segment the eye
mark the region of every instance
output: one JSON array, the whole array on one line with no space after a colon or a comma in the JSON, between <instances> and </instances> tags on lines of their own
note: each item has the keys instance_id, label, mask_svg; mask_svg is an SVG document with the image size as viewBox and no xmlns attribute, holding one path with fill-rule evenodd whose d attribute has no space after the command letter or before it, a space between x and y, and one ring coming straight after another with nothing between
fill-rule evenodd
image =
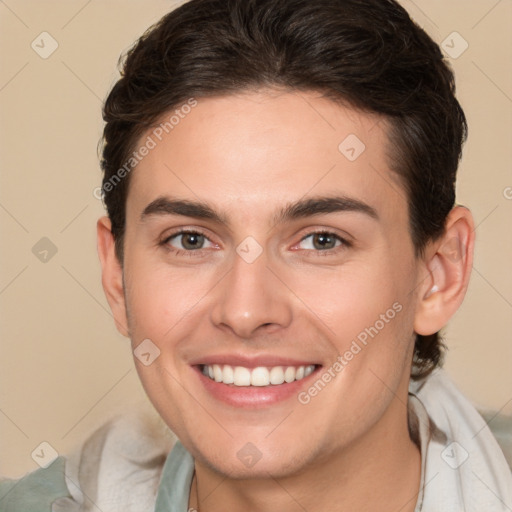
<instances>
[{"instance_id":1,"label":"eye","mask_svg":"<svg viewBox=\"0 0 512 512\"><path fill-rule=\"evenodd\" d=\"M193 231L181 231L176 233L165 239L162 243L168 246L170 246L178 250L192 251L206 248L214 245L206 236L199 232Z\"/></svg>"},{"instance_id":2,"label":"eye","mask_svg":"<svg viewBox=\"0 0 512 512\"><path fill-rule=\"evenodd\" d=\"M326 251L333 250L343 245L347 246L351 245L346 240L333 233L325 231L319 232L309 234L303 238L297 246L299 249L321 251Z\"/></svg>"}]
</instances>

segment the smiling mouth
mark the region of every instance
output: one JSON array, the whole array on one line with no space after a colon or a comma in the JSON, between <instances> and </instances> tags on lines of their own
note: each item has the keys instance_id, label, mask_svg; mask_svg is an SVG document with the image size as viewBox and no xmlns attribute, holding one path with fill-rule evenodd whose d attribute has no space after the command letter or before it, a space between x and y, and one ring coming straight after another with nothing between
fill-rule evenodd
<instances>
[{"instance_id":1,"label":"smiling mouth","mask_svg":"<svg viewBox=\"0 0 512 512\"><path fill-rule=\"evenodd\" d=\"M309 365L295 366L279 366L267 367L263 366L252 368L248 368L241 366L237 366L213 364L214 365L200 365L200 371L207 377L215 382L242 387L259 387L274 386L301 380L314 372L318 365L313 364Z\"/></svg>"}]
</instances>

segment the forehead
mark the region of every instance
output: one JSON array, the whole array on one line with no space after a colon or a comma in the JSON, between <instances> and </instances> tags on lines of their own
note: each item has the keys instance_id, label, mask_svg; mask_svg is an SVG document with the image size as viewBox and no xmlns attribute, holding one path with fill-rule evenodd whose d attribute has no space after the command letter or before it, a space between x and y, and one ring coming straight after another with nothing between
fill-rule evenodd
<instances>
[{"instance_id":1,"label":"forehead","mask_svg":"<svg viewBox=\"0 0 512 512\"><path fill-rule=\"evenodd\" d=\"M405 194L394 173L389 169L387 153L390 148L386 134L386 122L378 116L360 112L327 99L314 92L279 92L272 89L255 92L209 98L199 98L192 108L177 108L163 116L160 122L140 139L139 146L146 145L152 147L133 170L128 197L128 211L141 213L149 202L165 195L207 203L217 211L236 216L240 222L275 214L276 207L308 196L339 195L351 197L369 204L385 217L402 217L407 209Z\"/></svg>"}]
</instances>

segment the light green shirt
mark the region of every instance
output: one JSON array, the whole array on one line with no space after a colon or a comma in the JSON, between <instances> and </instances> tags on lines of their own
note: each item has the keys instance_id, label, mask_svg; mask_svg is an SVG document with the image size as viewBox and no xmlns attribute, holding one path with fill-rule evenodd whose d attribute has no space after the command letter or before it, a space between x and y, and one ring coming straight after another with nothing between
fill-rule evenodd
<instances>
[{"instance_id":1,"label":"light green shirt","mask_svg":"<svg viewBox=\"0 0 512 512\"><path fill-rule=\"evenodd\" d=\"M173 448L164 465L161 482L158 492L155 508L155 512L187 512L191 485L194 472L194 461L192 457L178 440Z\"/></svg>"}]
</instances>

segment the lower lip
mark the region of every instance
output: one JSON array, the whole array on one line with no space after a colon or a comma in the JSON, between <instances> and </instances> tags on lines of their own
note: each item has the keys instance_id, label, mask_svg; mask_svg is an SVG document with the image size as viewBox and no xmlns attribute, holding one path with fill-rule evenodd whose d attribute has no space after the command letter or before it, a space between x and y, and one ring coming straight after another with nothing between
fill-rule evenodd
<instances>
[{"instance_id":1,"label":"lower lip","mask_svg":"<svg viewBox=\"0 0 512 512\"><path fill-rule=\"evenodd\" d=\"M317 366L313 372L303 379L294 381L290 383L284 383L280 385L259 386L238 386L217 382L204 375L198 365L194 367L202 384L209 393L215 398L227 404L240 408L244 408L251 409L265 407L284 401L292 397L296 397L303 388L308 386L311 380L315 377L321 366Z\"/></svg>"}]
</instances>

